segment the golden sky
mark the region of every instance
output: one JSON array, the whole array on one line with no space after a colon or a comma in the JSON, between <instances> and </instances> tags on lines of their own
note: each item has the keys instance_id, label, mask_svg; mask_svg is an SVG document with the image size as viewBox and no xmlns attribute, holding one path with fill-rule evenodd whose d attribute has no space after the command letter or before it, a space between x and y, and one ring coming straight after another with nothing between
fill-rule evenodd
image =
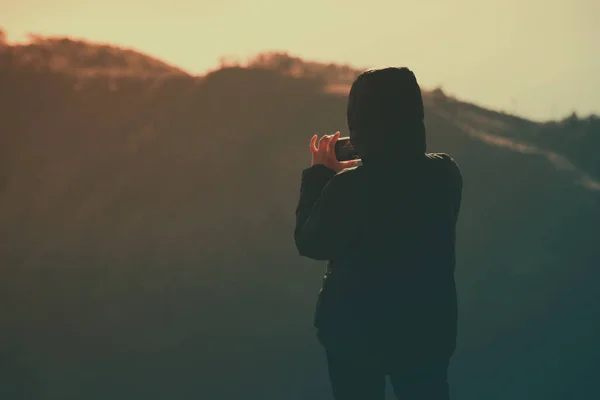
<instances>
[{"instance_id":1,"label":"golden sky","mask_svg":"<svg viewBox=\"0 0 600 400\"><path fill-rule=\"evenodd\" d=\"M222 55L237 55L243 60L262 51L283 50L308 59L346 63L362 68L392 65L405 65L413 69L424 89L441 85L445 91L465 100L538 120L561 118L574 111L583 116L593 112L600 114L600 0L375 0L363 1L341 0L305 0L301 2L277 0L0 0L0 27L4 27L10 41L23 41L29 32L51 35L65 35L130 47L155 56L190 72L199 74L216 66Z\"/></svg>"}]
</instances>

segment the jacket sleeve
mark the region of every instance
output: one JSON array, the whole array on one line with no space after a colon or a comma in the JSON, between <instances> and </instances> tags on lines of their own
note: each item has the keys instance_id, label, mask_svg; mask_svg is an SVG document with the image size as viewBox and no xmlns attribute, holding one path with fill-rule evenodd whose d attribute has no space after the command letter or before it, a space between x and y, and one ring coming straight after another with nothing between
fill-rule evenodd
<instances>
[{"instance_id":1,"label":"jacket sleeve","mask_svg":"<svg viewBox=\"0 0 600 400\"><path fill-rule=\"evenodd\" d=\"M296 211L296 225L294 235L296 247L300 255L317 260L331 260L340 256L347 248L355 232L354 224L351 215L352 207L351 203L352 195L352 188L348 183L347 176L344 172L337 174L332 170L322 165L315 165L303 171L299 202Z\"/></svg>"}]
</instances>

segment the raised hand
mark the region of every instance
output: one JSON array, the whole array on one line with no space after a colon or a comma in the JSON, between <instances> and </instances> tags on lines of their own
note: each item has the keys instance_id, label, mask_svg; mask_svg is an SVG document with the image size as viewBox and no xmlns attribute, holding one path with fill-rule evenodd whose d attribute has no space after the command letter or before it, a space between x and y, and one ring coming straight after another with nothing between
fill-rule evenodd
<instances>
[{"instance_id":1,"label":"raised hand","mask_svg":"<svg viewBox=\"0 0 600 400\"><path fill-rule=\"evenodd\" d=\"M323 135L319 140L316 134L311 138L310 147L312 154L312 165L322 164L336 172L340 172L341 170L355 166L360 162L360 160L338 161L335 152L335 145L340 135L338 130L334 135Z\"/></svg>"}]
</instances>

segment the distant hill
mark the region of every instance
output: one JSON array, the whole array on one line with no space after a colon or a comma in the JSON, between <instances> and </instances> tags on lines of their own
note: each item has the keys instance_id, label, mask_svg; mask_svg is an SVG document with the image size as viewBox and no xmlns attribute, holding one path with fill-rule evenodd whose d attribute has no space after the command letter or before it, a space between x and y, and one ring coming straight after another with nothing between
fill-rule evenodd
<instances>
[{"instance_id":1,"label":"distant hill","mask_svg":"<svg viewBox=\"0 0 600 400\"><path fill-rule=\"evenodd\" d=\"M0 338L0 394L2 399L101 399L116 398L177 399L330 399L323 358L310 325L323 264L299 258L293 244L292 231L301 170L311 161L306 144L313 132L345 131L345 91L357 72L350 67L307 62L285 54L265 54L243 66L227 66L198 78L134 51L58 38L38 38L30 44L0 46L0 310L4 323ZM435 88L425 94L429 150L450 152L462 167L465 181L463 208L459 225L457 278L461 305L459 348L452 365L453 390L459 399L590 399L600 397L597 385L600 325L598 284L600 257L600 170L595 153L600 135L597 117L576 118L540 124L460 101Z\"/></svg>"},{"instance_id":2,"label":"distant hill","mask_svg":"<svg viewBox=\"0 0 600 400\"><path fill-rule=\"evenodd\" d=\"M45 37L37 35L30 35L29 41L24 44L17 44L4 47L2 53L4 67L8 64L24 70L47 71L88 76L106 75L113 76L135 76L188 75L181 70L159 60L132 50L117 47L104 44L89 43L85 41L59 37Z\"/></svg>"}]
</instances>

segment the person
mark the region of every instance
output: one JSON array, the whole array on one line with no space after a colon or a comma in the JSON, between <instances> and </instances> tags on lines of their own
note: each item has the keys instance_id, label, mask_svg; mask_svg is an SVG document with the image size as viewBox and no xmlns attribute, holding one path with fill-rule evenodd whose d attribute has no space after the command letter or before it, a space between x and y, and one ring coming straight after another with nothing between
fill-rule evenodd
<instances>
[{"instance_id":1,"label":"person","mask_svg":"<svg viewBox=\"0 0 600 400\"><path fill-rule=\"evenodd\" d=\"M395 395L398 399L440 400L449 398L447 372L450 359L455 350L457 326L457 296L454 276L455 264L455 230L461 201L462 177L456 162L446 153L427 153L423 102L420 88L411 69L395 67L365 71L353 83L348 97L347 118L351 142L361 160L337 161L334 145L341 134L313 136L310 143L313 164L302 172L300 196L296 212L295 243L300 256L328 261L313 320L319 341L324 347L331 386L335 400L384 399L386 375L390 378Z\"/></svg>"}]
</instances>

